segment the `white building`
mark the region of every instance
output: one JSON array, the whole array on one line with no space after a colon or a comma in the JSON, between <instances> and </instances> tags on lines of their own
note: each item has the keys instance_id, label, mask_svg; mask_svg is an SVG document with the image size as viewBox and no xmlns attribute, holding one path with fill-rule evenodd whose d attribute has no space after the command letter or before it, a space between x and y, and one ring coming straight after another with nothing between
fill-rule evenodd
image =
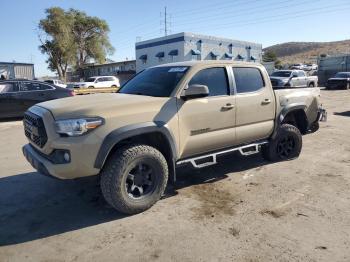
<instances>
[{"instance_id":1,"label":"white building","mask_svg":"<svg viewBox=\"0 0 350 262\"><path fill-rule=\"evenodd\" d=\"M260 62L262 58L262 45L255 43L224 38L182 32L177 34L170 35L145 41L138 42L135 44L136 56L136 71L138 72L149 67L165 63L194 60L220 60L218 59L245 61Z\"/></svg>"}]
</instances>

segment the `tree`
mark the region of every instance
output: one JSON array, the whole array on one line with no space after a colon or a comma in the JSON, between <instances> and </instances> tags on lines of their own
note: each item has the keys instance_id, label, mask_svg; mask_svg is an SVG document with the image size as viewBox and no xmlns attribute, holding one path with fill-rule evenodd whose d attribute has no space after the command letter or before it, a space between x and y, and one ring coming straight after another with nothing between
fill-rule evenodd
<instances>
[{"instance_id":1,"label":"tree","mask_svg":"<svg viewBox=\"0 0 350 262\"><path fill-rule=\"evenodd\" d=\"M70 32L71 31L72 17L66 14L63 9L56 7L51 8L46 10L47 18L40 20L39 27L39 39L41 43L39 47L40 51L48 55L47 64L48 62L48 68L52 71L56 71L60 79L65 80L66 76L67 69L70 64L74 63L74 55L75 57L74 44L73 39Z\"/></svg>"},{"instance_id":2,"label":"tree","mask_svg":"<svg viewBox=\"0 0 350 262\"><path fill-rule=\"evenodd\" d=\"M272 51L266 51L263 56L263 62L274 62L276 68L281 68L282 64L281 66L281 61L279 60L278 59L276 54Z\"/></svg>"},{"instance_id":3,"label":"tree","mask_svg":"<svg viewBox=\"0 0 350 262\"><path fill-rule=\"evenodd\" d=\"M107 54L111 54L115 51L109 41L108 35L109 29L108 24L104 20L86 15L86 13L73 9L66 11L58 7L53 7L46 10L46 18L39 21L39 39L41 43L39 49L44 53L48 55L48 68L53 71L56 71L61 79L65 80L67 70L69 66L74 67L78 70L82 70L88 58L91 58L100 63L103 63Z\"/></svg>"},{"instance_id":4,"label":"tree","mask_svg":"<svg viewBox=\"0 0 350 262\"><path fill-rule=\"evenodd\" d=\"M92 17L88 16L83 12L77 10L71 9L68 13L74 17L72 29L73 39L76 45L77 55L77 59L76 63L77 69L82 69L87 61L87 59L92 58L98 62L101 63L105 62L106 54L111 54L114 52L114 48L112 46L109 41L108 35L109 29L108 25L105 21L100 19L96 17Z\"/></svg>"}]
</instances>

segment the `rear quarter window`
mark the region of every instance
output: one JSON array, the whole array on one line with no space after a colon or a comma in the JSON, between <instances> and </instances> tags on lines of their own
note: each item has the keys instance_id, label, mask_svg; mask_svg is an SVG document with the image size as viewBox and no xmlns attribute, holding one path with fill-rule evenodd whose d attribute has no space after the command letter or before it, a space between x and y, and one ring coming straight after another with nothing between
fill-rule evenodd
<instances>
[{"instance_id":1,"label":"rear quarter window","mask_svg":"<svg viewBox=\"0 0 350 262\"><path fill-rule=\"evenodd\" d=\"M19 91L18 90L17 84L9 82L11 83L0 83L0 93L4 93L15 92Z\"/></svg>"},{"instance_id":2,"label":"rear quarter window","mask_svg":"<svg viewBox=\"0 0 350 262\"><path fill-rule=\"evenodd\" d=\"M233 70L236 86L237 93L242 93L255 92L263 88L265 85L261 72L258 68L250 68L246 67L248 68L233 68Z\"/></svg>"}]
</instances>

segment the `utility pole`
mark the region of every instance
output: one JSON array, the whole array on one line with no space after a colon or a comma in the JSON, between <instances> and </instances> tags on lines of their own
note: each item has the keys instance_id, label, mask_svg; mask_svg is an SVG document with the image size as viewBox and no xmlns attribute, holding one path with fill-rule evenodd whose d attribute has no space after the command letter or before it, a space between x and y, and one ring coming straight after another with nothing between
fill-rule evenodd
<instances>
[{"instance_id":1,"label":"utility pole","mask_svg":"<svg viewBox=\"0 0 350 262\"><path fill-rule=\"evenodd\" d=\"M167 8L165 5L164 10L164 17L165 15L164 20L165 21L164 24L165 24L164 31L166 37L168 33L167 30Z\"/></svg>"},{"instance_id":2,"label":"utility pole","mask_svg":"<svg viewBox=\"0 0 350 262\"><path fill-rule=\"evenodd\" d=\"M161 27L163 27L163 22L164 24L164 28L161 28L161 32L164 32L164 35L167 36L170 31L169 28L171 25L171 17L168 13L167 11L167 7L165 5L164 10L164 17L162 21L161 19ZM163 17L163 13L161 11L161 18Z\"/></svg>"}]
</instances>

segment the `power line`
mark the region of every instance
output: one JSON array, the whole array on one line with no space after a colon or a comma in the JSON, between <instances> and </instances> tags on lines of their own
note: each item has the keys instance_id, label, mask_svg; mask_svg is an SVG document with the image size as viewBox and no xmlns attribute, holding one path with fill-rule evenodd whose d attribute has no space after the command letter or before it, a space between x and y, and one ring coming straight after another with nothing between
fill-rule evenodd
<instances>
[{"instance_id":1,"label":"power line","mask_svg":"<svg viewBox=\"0 0 350 262\"><path fill-rule=\"evenodd\" d=\"M258 6L253 7L249 8L230 10L226 12L221 12L218 14L213 14L211 15L216 17L220 16L220 19L230 18L234 17L235 18L252 14L252 11L257 10L260 12L269 11L274 11L285 8L298 6L302 5L305 6L305 2L302 0L303 1L299 3L295 3L299 1L295 1L291 4L290 5L290 0L286 0L278 3L279 4L289 3L287 5L283 5L279 6L279 5L272 7L266 5ZM201 17L192 19L190 22L176 23L176 26L188 24L191 24L202 21L208 21L208 15L205 15L205 17ZM314 4L318 2L322 0L315 0L310 4ZM235 15L233 17L232 14L234 11Z\"/></svg>"},{"instance_id":2,"label":"power line","mask_svg":"<svg viewBox=\"0 0 350 262\"><path fill-rule=\"evenodd\" d=\"M293 18L295 18L307 16L314 14L318 14L330 12L334 12L339 11L348 10L348 8L344 9L345 8L339 8L332 10L328 9L329 7L333 7L335 6L329 6L326 8L318 8L315 12L315 9L302 11L295 15L289 16L290 15L294 13L287 13L279 15L266 17L259 20L253 19L255 20L249 20L238 23L237 22L227 23L224 25L213 24L212 27L218 27L223 28L235 26L241 26L239 27L245 26L263 23L270 22L285 20ZM350 5L345 5L342 7L348 7ZM199 29L204 27L199 27L195 29ZM204 28L208 29L208 25ZM278 18L276 19L269 19L271 18ZM304 14L299 15L301 14L300 13L306 13ZM340 5L336 6L336 7L340 7L338 6Z\"/></svg>"}]
</instances>

